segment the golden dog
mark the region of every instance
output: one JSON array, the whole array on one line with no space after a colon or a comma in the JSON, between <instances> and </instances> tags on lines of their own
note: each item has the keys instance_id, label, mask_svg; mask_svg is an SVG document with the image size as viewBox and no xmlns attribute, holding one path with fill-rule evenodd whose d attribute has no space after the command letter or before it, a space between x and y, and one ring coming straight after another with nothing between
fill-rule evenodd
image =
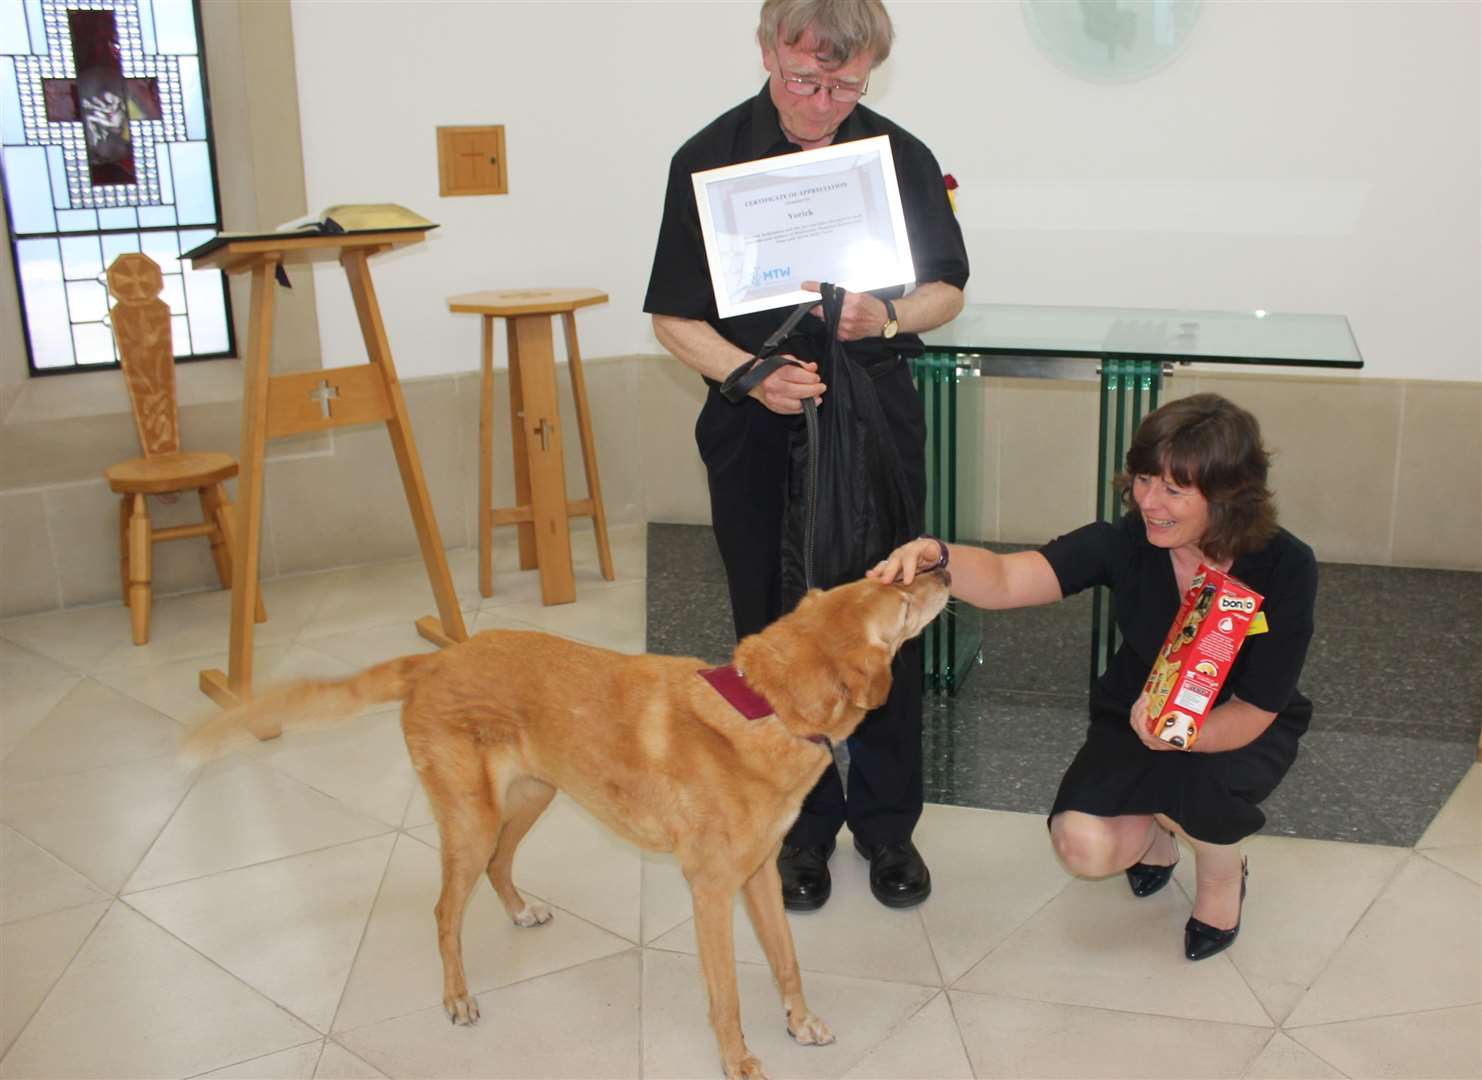
<instances>
[{"instance_id":1,"label":"golden dog","mask_svg":"<svg viewBox=\"0 0 1482 1080\"><path fill-rule=\"evenodd\" d=\"M288 726L350 716L375 703L401 699L405 742L437 821L441 840L442 886L435 912L444 977L444 1006L454 1023L473 1023L480 1011L466 984L460 949L465 905L480 874L485 874L517 926L536 926L551 918L548 908L525 901L510 880L516 847L560 788L617 833L645 849L675 854L692 891L698 950L726 1077L763 1077L741 1034L732 934L732 900L739 889L780 990L790 1034L802 1045L832 1042L830 1029L807 1006L781 896L776 854L806 795L832 759L829 742L843 740L890 692L892 657L940 612L948 598L945 573L919 575L910 586L864 580L807 595L793 612L738 644L733 665L771 713L750 720L699 672L705 664L695 658L621 654L536 632L490 631L436 653L392 659L345 681L301 683L281 688L213 718L191 735L181 753L190 760L212 758L235 740L272 737Z\"/></svg>"}]
</instances>

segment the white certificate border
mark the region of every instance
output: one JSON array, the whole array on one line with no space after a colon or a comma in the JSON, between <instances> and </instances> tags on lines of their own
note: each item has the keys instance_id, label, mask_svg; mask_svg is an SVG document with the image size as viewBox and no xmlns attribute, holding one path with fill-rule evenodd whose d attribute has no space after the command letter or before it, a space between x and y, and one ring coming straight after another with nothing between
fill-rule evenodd
<instances>
[{"instance_id":1,"label":"white certificate border","mask_svg":"<svg viewBox=\"0 0 1482 1080\"><path fill-rule=\"evenodd\" d=\"M889 136L880 136L834 144L810 151L779 155L693 173L692 181L713 291L719 317L723 318L795 305L819 295L801 289L734 304L728 298L728 286L722 275L718 243L711 213L710 187L741 178L789 171L838 158L875 156L881 165L883 185L898 259L894 271L886 273L882 279L853 284L856 292L914 284L915 274Z\"/></svg>"}]
</instances>

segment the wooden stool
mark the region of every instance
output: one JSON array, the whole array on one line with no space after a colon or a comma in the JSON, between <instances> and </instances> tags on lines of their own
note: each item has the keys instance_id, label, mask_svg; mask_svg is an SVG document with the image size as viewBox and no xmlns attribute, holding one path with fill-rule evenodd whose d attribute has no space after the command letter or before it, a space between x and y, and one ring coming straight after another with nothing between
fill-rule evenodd
<instances>
[{"instance_id":1,"label":"wooden stool","mask_svg":"<svg viewBox=\"0 0 1482 1080\"><path fill-rule=\"evenodd\" d=\"M575 309L608 301L605 293L587 289L490 290L447 298L450 311L483 316L480 424L479 535L479 585L482 596L492 596L492 528L503 525L517 525L520 569L539 568L543 603L549 606L576 600L569 532L569 517L589 515L593 519L601 572L606 581L614 578L586 390L580 359L574 315ZM507 319L512 448L517 506L497 509L492 506L493 366L494 319ZM589 498L573 501L567 499L556 384L551 315L562 316Z\"/></svg>"},{"instance_id":2,"label":"wooden stool","mask_svg":"<svg viewBox=\"0 0 1482 1080\"><path fill-rule=\"evenodd\" d=\"M109 290L118 301L109 312L143 455L109 467L104 472L111 489L121 496L120 517L122 600L130 609L132 640L137 646L148 642L152 598L152 545L159 542L195 537L208 537L221 585L231 588L236 554L232 528L232 508L223 483L238 473L238 463L228 454L214 451L183 452L180 446L170 308L160 297L164 284L159 266L146 255L131 253L118 256L106 271ZM146 495L170 495L196 490L204 516L200 523L158 529L150 523ZM259 594L254 601L254 620L265 621L266 614Z\"/></svg>"}]
</instances>

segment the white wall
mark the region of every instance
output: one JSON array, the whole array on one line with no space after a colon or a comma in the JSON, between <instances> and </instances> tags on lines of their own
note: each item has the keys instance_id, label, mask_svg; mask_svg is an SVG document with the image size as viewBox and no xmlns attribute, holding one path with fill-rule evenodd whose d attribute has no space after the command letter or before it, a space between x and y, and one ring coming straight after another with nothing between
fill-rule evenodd
<instances>
[{"instance_id":1,"label":"white wall","mask_svg":"<svg viewBox=\"0 0 1482 1080\"><path fill-rule=\"evenodd\" d=\"M1482 7L1473 0L1207 1L1188 50L1150 79L1113 87L1078 81L1037 52L1016 2L895 1L897 49L873 82L867 102L919 134L960 182L959 209L974 266L969 301L1346 313L1374 378L1482 379L1482 212L1482 104L1478 90ZM499 2L293 0L308 204L398 201L442 223L427 244L382 258L376 284L403 376L472 369L478 361L478 319L446 314L445 296L478 289L550 285L603 287L613 302L579 316L584 356L658 352L641 309L670 154L686 136L759 87L764 76L752 37L759 2ZM510 195L447 199L438 197L435 130L439 124L505 124ZM326 364L363 359L356 321L338 269L320 270L318 305Z\"/></svg>"}]
</instances>

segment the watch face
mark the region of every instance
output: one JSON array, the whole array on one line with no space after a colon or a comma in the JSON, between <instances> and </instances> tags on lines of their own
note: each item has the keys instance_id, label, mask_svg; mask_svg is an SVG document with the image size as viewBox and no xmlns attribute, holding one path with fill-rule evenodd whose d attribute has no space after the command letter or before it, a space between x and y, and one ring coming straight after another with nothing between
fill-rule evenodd
<instances>
[{"instance_id":1,"label":"watch face","mask_svg":"<svg viewBox=\"0 0 1482 1080\"><path fill-rule=\"evenodd\" d=\"M1038 46L1061 68L1078 77L1097 82L1125 82L1149 76L1171 62L1184 48L1198 20L1202 0L1021 0L1025 19Z\"/></svg>"},{"instance_id":2,"label":"watch face","mask_svg":"<svg viewBox=\"0 0 1482 1080\"><path fill-rule=\"evenodd\" d=\"M898 332L898 322L894 319L892 319L884 325L881 336L886 339L893 338Z\"/></svg>"}]
</instances>

